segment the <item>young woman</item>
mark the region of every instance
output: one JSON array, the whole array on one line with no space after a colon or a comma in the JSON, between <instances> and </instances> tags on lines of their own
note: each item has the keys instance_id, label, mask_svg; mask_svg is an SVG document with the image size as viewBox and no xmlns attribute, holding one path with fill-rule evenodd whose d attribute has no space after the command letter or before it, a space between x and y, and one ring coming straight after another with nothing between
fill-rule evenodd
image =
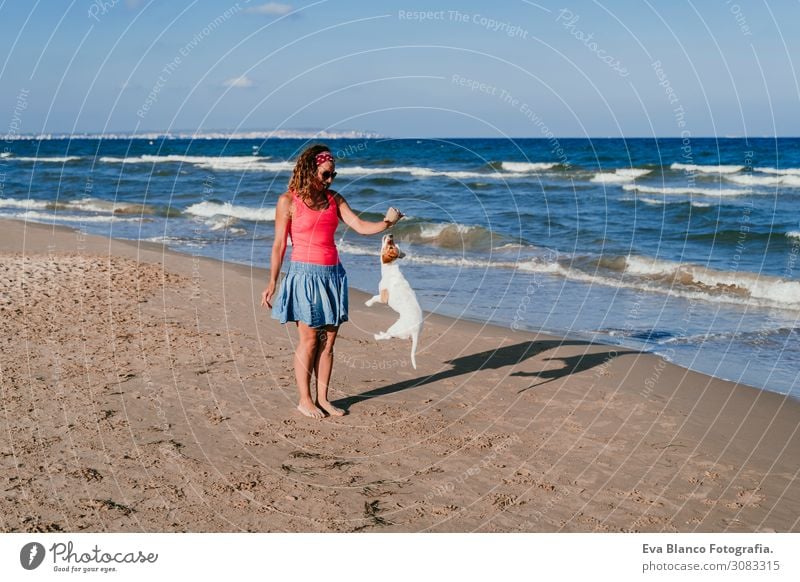
<instances>
[{"instance_id":1,"label":"young woman","mask_svg":"<svg viewBox=\"0 0 800 582\"><path fill-rule=\"evenodd\" d=\"M272 309L272 316L282 323L295 322L299 331L299 340L294 359L295 376L299 395L298 411L311 418L321 418L328 414L339 417L345 412L329 403L328 392L333 363L333 349L340 324L348 320L348 292L346 272L339 261L334 235L340 219L356 232L363 235L377 234L393 226L403 215L391 207L382 223L360 220L341 195L328 188L336 176L334 159L328 147L316 144L306 149L297 160L289 186L289 191L279 197L276 210L274 243L271 256L270 281L263 293L261 304ZM287 244L287 235L292 237L291 260L278 296L274 298ZM317 377L316 403L311 396L311 373Z\"/></svg>"}]
</instances>

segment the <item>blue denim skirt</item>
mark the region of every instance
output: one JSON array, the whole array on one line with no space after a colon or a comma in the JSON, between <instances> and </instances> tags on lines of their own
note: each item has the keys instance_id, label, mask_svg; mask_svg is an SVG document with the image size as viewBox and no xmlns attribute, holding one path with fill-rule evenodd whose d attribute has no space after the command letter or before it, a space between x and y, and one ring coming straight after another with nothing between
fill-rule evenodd
<instances>
[{"instance_id":1,"label":"blue denim skirt","mask_svg":"<svg viewBox=\"0 0 800 582\"><path fill-rule=\"evenodd\" d=\"M300 321L313 328L332 325L337 326L348 320L348 294L347 275L341 263L330 266L290 261L288 268L272 310L272 317L284 324L291 321Z\"/></svg>"}]
</instances>

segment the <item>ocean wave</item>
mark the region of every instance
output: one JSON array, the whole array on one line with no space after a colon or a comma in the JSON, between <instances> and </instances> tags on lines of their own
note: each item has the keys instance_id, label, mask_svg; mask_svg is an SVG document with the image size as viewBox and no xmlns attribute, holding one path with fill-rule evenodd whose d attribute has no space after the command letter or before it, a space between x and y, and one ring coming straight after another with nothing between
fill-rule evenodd
<instances>
[{"instance_id":1,"label":"ocean wave","mask_svg":"<svg viewBox=\"0 0 800 582\"><path fill-rule=\"evenodd\" d=\"M190 164L205 169L224 171L254 171L273 172L277 173L290 171L294 168L294 164L287 162L268 162L271 158L267 156L203 156L169 155L158 156L152 155L143 155L126 158L105 156L98 159L103 163L138 164L156 164L160 163L181 164Z\"/></svg>"},{"instance_id":2,"label":"ocean wave","mask_svg":"<svg viewBox=\"0 0 800 582\"><path fill-rule=\"evenodd\" d=\"M202 156L170 155L156 156L151 154L131 157L121 157L105 156L98 158L101 163L130 164L155 164L159 163L190 164L205 169L220 171L254 171L278 173L291 172L295 165L292 161L268 161L271 157L257 156ZM519 164L521 171L502 171L495 169L489 172L462 170L435 170L427 167L407 166L369 167L343 165L336 170L338 174L344 176L375 176L397 174L408 174L412 176L424 178L445 177L459 180L470 179L515 179L528 177L533 166L550 167L558 164Z\"/></svg>"},{"instance_id":3,"label":"ocean wave","mask_svg":"<svg viewBox=\"0 0 800 582\"><path fill-rule=\"evenodd\" d=\"M776 168L760 167L755 167L754 170L755 171L763 173L785 175L791 175L800 176L800 168L784 168L780 169Z\"/></svg>"},{"instance_id":4,"label":"ocean wave","mask_svg":"<svg viewBox=\"0 0 800 582\"><path fill-rule=\"evenodd\" d=\"M219 171L247 171L273 173L283 173L292 171L295 164L290 162L277 162L253 161L253 158L241 157L242 158L214 159L208 161L194 163L197 167L210 170Z\"/></svg>"},{"instance_id":5,"label":"ocean wave","mask_svg":"<svg viewBox=\"0 0 800 582\"><path fill-rule=\"evenodd\" d=\"M5 158L11 157L12 156L11 152L0 152L0 159Z\"/></svg>"},{"instance_id":6,"label":"ocean wave","mask_svg":"<svg viewBox=\"0 0 800 582\"><path fill-rule=\"evenodd\" d=\"M402 240L400 244L406 254L402 261L409 263L469 268L491 268L516 269L519 263L511 261L498 261L483 259L476 257L426 255L413 252L402 247ZM374 256L377 263L380 252L378 246L368 247L343 241L337 241L337 248L342 253L353 255Z\"/></svg>"},{"instance_id":7,"label":"ocean wave","mask_svg":"<svg viewBox=\"0 0 800 582\"><path fill-rule=\"evenodd\" d=\"M132 156L123 158L112 156L103 156L97 160L107 164L156 164L160 163L171 164L203 164L215 161L229 161L236 162L241 160L252 162L269 159L261 156L185 156L177 154L170 154L163 156L157 156L146 154L139 156Z\"/></svg>"},{"instance_id":8,"label":"ocean wave","mask_svg":"<svg viewBox=\"0 0 800 582\"><path fill-rule=\"evenodd\" d=\"M530 175L522 172L512 173L511 172L505 173L496 170L490 173L486 172L466 171L458 170L434 170L426 167L406 166L385 167L377 168L369 168L358 166L349 167L345 166L340 168L337 167L337 173L344 176L374 176L392 174L409 174L415 177L421 177L425 178L436 177L444 177L461 180L462 179L511 179L528 177Z\"/></svg>"},{"instance_id":9,"label":"ocean wave","mask_svg":"<svg viewBox=\"0 0 800 582\"><path fill-rule=\"evenodd\" d=\"M719 196L736 196L750 193L745 189L700 188L694 187L690 188L684 187L657 187L637 185L625 184L622 189L636 192L667 195L698 195L718 197Z\"/></svg>"},{"instance_id":10,"label":"ocean wave","mask_svg":"<svg viewBox=\"0 0 800 582\"><path fill-rule=\"evenodd\" d=\"M789 231L786 233L786 237L791 238L795 238L800 239L800 231Z\"/></svg>"},{"instance_id":11,"label":"ocean wave","mask_svg":"<svg viewBox=\"0 0 800 582\"><path fill-rule=\"evenodd\" d=\"M23 220L35 222L60 222L83 223L100 223L123 222L138 222L149 221L149 219L143 218L124 218L113 214L105 215L68 215L57 213L46 213L32 210L22 213L16 214L0 213L0 217L18 220Z\"/></svg>"},{"instance_id":12,"label":"ocean wave","mask_svg":"<svg viewBox=\"0 0 800 582\"><path fill-rule=\"evenodd\" d=\"M800 188L800 175L793 175L788 174L784 175L771 175L767 176L745 175L741 175L725 176L725 179L736 183L751 186L771 186L769 187L785 186L793 188Z\"/></svg>"},{"instance_id":13,"label":"ocean wave","mask_svg":"<svg viewBox=\"0 0 800 582\"><path fill-rule=\"evenodd\" d=\"M673 170L683 170L687 172L692 172L716 174L726 174L737 173L744 169L744 166L740 165L699 165L693 164L673 163L669 168Z\"/></svg>"},{"instance_id":14,"label":"ocean wave","mask_svg":"<svg viewBox=\"0 0 800 582\"><path fill-rule=\"evenodd\" d=\"M205 221L205 224L209 226L211 231L225 230L229 234L239 235L246 234L247 231L243 228L235 226L239 223L239 219L234 216L217 215Z\"/></svg>"},{"instance_id":15,"label":"ocean wave","mask_svg":"<svg viewBox=\"0 0 800 582\"><path fill-rule=\"evenodd\" d=\"M148 214L150 215L163 214L156 206L136 203L116 202L95 198L85 198L83 199L59 203L57 207L69 210L103 213L120 214Z\"/></svg>"},{"instance_id":16,"label":"ocean wave","mask_svg":"<svg viewBox=\"0 0 800 582\"><path fill-rule=\"evenodd\" d=\"M613 172L606 172L596 173L590 181L602 183L621 183L634 181L635 179L653 172L649 169L629 168L619 168Z\"/></svg>"},{"instance_id":17,"label":"ocean wave","mask_svg":"<svg viewBox=\"0 0 800 582\"><path fill-rule=\"evenodd\" d=\"M509 238L498 234L479 225L467 225L456 223L438 223L414 221L399 223L395 228L396 237L399 241L415 244L423 244L450 249L471 251L480 250L489 250L498 245L510 242Z\"/></svg>"},{"instance_id":18,"label":"ocean wave","mask_svg":"<svg viewBox=\"0 0 800 582\"><path fill-rule=\"evenodd\" d=\"M635 256L612 256L603 258L571 257L567 260L545 263L536 261L522 262L517 266L520 270L551 274L593 285L600 284L605 286L651 292L676 297L752 307L774 307L783 309L800 310L800 282L783 280L779 278L743 272L723 272L689 264Z\"/></svg>"},{"instance_id":19,"label":"ocean wave","mask_svg":"<svg viewBox=\"0 0 800 582\"><path fill-rule=\"evenodd\" d=\"M754 307L773 307L800 311L800 282L784 280L776 277L738 271L732 272L720 271L690 264L631 255L598 257L582 256L563 256L555 260L537 257L514 261L465 256L442 256L414 253L404 249L407 253L406 262L454 267L515 269L520 271L541 273L589 284L643 291L687 299ZM378 256L378 247L370 247L339 241L337 245L342 253Z\"/></svg>"},{"instance_id":20,"label":"ocean wave","mask_svg":"<svg viewBox=\"0 0 800 582\"><path fill-rule=\"evenodd\" d=\"M800 308L800 281L787 281L773 276L737 271L732 272L715 270L691 264L631 255L625 258L625 273L654 279L670 285L678 285L705 292L712 295L728 295L733 297L748 298L778 306Z\"/></svg>"},{"instance_id":21,"label":"ocean wave","mask_svg":"<svg viewBox=\"0 0 800 582\"><path fill-rule=\"evenodd\" d=\"M665 343L669 341L675 337L673 333L669 331L650 328L628 328L624 329L614 328L603 328L595 331L612 337L619 337L633 339L650 342Z\"/></svg>"},{"instance_id":22,"label":"ocean wave","mask_svg":"<svg viewBox=\"0 0 800 582\"><path fill-rule=\"evenodd\" d=\"M500 163L500 169L514 173L534 173L549 170L561 164L557 162L510 162L504 161Z\"/></svg>"},{"instance_id":23,"label":"ocean wave","mask_svg":"<svg viewBox=\"0 0 800 582\"><path fill-rule=\"evenodd\" d=\"M53 202L30 199L14 199L0 198L0 207L5 208L32 209L53 209Z\"/></svg>"},{"instance_id":24,"label":"ocean wave","mask_svg":"<svg viewBox=\"0 0 800 582\"><path fill-rule=\"evenodd\" d=\"M193 238L170 236L156 236L143 239L143 242L149 242L169 245L170 244L178 245L186 247L199 248L203 248L211 245L214 241L197 238Z\"/></svg>"},{"instance_id":25,"label":"ocean wave","mask_svg":"<svg viewBox=\"0 0 800 582\"><path fill-rule=\"evenodd\" d=\"M93 198L84 198L84 199L61 202L30 199L0 199L0 207L33 210L62 210L80 212L80 211L97 213L118 214L162 214L155 206L116 202Z\"/></svg>"},{"instance_id":26,"label":"ocean wave","mask_svg":"<svg viewBox=\"0 0 800 582\"><path fill-rule=\"evenodd\" d=\"M666 344L706 344L710 342L720 342L731 343L735 340L738 343L761 345L768 341L772 344L785 345L785 341L789 339L789 337L798 333L798 329L791 327L767 327L757 330L719 332L713 333L703 333L686 336L676 336L662 342Z\"/></svg>"},{"instance_id":27,"label":"ocean wave","mask_svg":"<svg viewBox=\"0 0 800 582\"><path fill-rule=\"evenodd\" d=\"M685 205L700 208L707 208L713 205L709 203L696 202L692 200L674 198L676 199L658 199L641 196L635 196L633 197L626 197L620 198L620 202L627 202L634 203L641 202L649 205L668 206L680 206Z\"/></svg>"},{"instance_id":28,"label":"ocean wave","mask_svg":"<svg viewBox=\"0 0 800 582\"><path fill-rule=\"evenodd\" d=\"M66 163L80 160L83 159L79 156L48 157L19 157L13 156L6 159L13 161L38 163L40 162L45 163Z\"/></svg>"},{"instance_id":29,"label":"ocean wave","mask_svg":"<svg viewBox=\"0 0 800 582\"><path fill-rule=\"evenodd\" d=\"M205 201L190 206L183 211L187 214L205 218L211 218L215 216L227 216L250 221L275 221L275 207L267 207L257 208L234 205L230 202L221 203Z\"/></svg>"}]
</instances>

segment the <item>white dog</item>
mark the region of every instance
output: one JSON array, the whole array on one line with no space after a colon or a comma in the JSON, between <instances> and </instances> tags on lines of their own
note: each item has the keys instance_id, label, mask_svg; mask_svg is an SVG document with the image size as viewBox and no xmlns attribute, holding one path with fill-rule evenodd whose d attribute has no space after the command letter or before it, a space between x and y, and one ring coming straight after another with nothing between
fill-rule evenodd
<instances>
[{"instance_id":1,"label":"white dog","mask_svg":"<svg viewBox=\"0 0 800 582\"><path fill-rule=\"evenodd\" d=\"M394 338L412 340L411 353L412 366L416 369L415 354L423 322L423 315L414 291L401 272L396 260L406 255L395 245L392 234L387 234L382 238L381 257L381 279L379 283L379 295L375 295L366 302L366 306L371 306L376 302L385 303L400 315L399 319L385 331L374 335L376 340L382 340Z\"/></svg>"}]
</instances>

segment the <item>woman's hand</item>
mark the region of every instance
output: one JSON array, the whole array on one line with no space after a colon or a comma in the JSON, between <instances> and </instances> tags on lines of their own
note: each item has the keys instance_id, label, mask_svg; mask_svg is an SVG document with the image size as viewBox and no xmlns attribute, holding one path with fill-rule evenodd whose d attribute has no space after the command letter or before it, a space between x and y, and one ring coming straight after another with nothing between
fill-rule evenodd
<instances>
[{"instance_id":1,"label":"woman's hand","mask_svg":"<svg viewBox=\"0 0 800 582\"><path fill-rule=\"evenodd\" d=\"M262 293L261 302L261 306L264 307L272 308L272 300L275 293L275 283L270 283Z\"/></svg>"},{"instance_id":2,"label":"woman's hand","mask_svg":"<svg viewBox=\"0 0 800 582\"><path fill-rule=\"evenodd\" d=\"M389 227L393 226L405 215L395 208L391 206L386 213L384 218L384 222L388 224Z\"/></svg>"}]
</instances>

